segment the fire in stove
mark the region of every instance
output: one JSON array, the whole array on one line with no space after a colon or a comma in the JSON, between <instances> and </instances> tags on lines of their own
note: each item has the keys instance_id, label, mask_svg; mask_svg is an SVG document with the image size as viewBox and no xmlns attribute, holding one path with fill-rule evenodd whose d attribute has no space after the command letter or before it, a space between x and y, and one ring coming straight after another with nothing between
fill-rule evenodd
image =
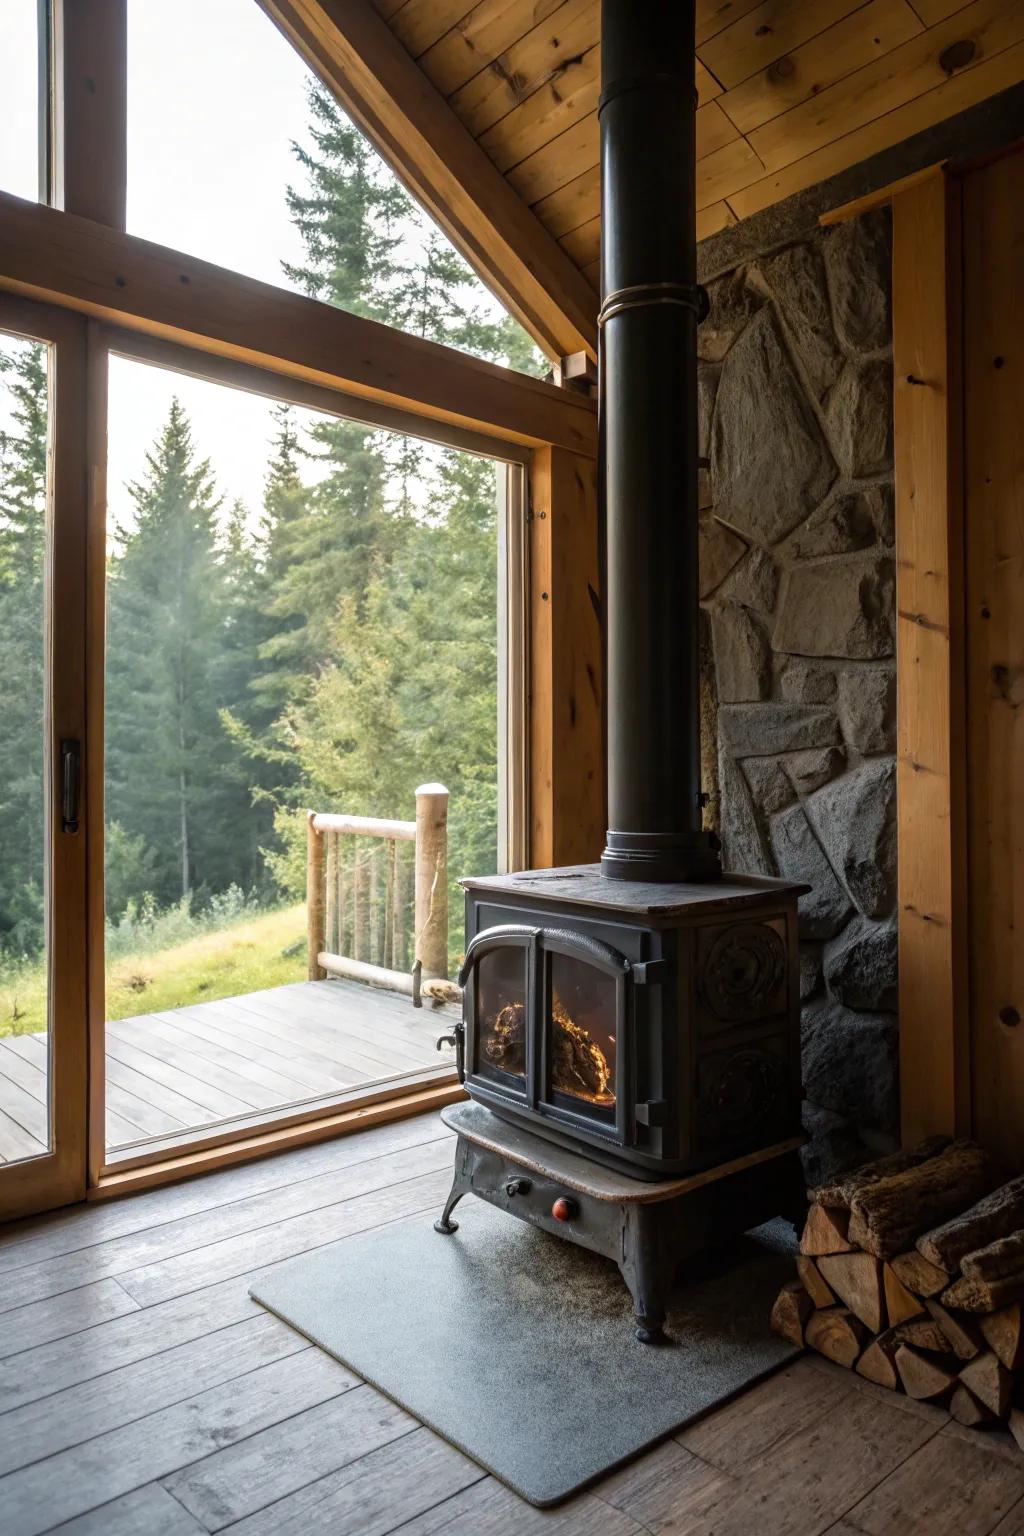
<instances>
[{"instance_id":1,"label":"fire in stove","mask_svg":"<svg viewBox=\"0 0 1024 1536\"><path fill-rule=\"evenodd\" d=\"M613 1069L607 1057L588 1030L574 1020L556 996L551 1009L552 1039L551 1083L553 1090L602 1106L614 1106ZM512 1002L501 1008L486 1038L485 1055L496 1068L512 1075L524 1074L526 1067L526 1008L522 1002Z\"/></svg>"}]
</instances>

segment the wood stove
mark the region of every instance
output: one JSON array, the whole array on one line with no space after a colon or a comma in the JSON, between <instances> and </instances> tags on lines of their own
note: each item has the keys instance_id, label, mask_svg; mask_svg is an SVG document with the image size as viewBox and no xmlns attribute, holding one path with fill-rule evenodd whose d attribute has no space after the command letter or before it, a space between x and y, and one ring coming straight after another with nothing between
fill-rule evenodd
<instances>
[{"instance_id":1,"label":"wood stove","mask_svg":"<svg viewBox=\"0 0 1024 1536\"><path fill-rule=\"evenodd\" d=\"M739 875L722 878L716 839L704 828L700 760L696 352L706 297L695 281L695 0L602 0L602 302L599 315L602 475L607 531L606 594L609 828L600 865L465 880L467 915L463 1021L440 1042L456 1046L461 1077L476 1104L447 1114L459 1136L454 1187L436 1229L452 1233L451 1209L470 1190L522 1218L614 1257L635 1297L639 1338L658 1338L673 1265L701 1242L790 1210L799 1180L800 1054L797 901L805 887Z\"/></svg>"}]
</instances>

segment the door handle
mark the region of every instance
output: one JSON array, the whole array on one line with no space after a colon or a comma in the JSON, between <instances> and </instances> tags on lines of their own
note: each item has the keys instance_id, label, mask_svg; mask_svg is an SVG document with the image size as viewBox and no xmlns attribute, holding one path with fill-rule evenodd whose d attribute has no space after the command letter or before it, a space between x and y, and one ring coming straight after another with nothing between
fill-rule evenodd
<instances>
[{"instance_id":1,"label":"door handle","mask_svg":"<svg viewBox=\"0 0 1024 1536\"><path fill-rule=\"evenodd\" d=\"M77 833L79 828L81 761L81 743L76 739L60 739L61 781L61 805L62 831L66 833Z\"/></svg>"}]
</instances>

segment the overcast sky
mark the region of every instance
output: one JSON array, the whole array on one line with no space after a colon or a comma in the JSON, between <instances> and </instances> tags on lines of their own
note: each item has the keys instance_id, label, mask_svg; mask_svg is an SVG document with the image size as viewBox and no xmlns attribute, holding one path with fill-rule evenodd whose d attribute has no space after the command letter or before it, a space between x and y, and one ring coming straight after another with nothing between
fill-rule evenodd
<instances>
[{"instance_id":1,"label":"overcast sky","mask_svg":"<svg viewBox=\"0 0 1024 1536\"><path fill-rule=\"evenodd\" d=\"M254 0L128 0L128 231L278 285L288 285L280 263L301 261L303 248L285 207L285 188L302 180L290 146L306 139L309 71ZM144 457L167 414L171 396L177 393L191 418L198 451L210 459L225 497L259 507L271 429L272 404L253 396L137 364L113 360L110 381L109 499L112 522L126 520L130 506L122 486L143 473ZM36 0L0 0L0 188L28 197L37 196L35 32ZM497 309L481 286L480 298Z\"/></svg>"}]
</instances>

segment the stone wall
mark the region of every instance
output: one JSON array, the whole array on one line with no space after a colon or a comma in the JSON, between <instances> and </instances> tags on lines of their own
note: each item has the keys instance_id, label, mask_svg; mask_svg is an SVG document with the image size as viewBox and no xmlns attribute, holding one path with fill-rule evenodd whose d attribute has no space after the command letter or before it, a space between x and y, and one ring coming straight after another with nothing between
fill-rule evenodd
<instances>
[{"instance_id":1,"label":"stone wall","mask_svg":"<svg viewBox=\"0 0 1024 1536\"><path fill-rule=\"evenodd\" d=\"M896 1015L895 612L889 212L885 209L784 244L778 239L708 285L712 311L700 330L701 451L711 460L701 490L701 594L705 620L705 767L727 868L805 880L813 889L801 902L801 977L809 1180L890 1142L898 1121L898 1036Z\"/></svg>"}]
</instances>

